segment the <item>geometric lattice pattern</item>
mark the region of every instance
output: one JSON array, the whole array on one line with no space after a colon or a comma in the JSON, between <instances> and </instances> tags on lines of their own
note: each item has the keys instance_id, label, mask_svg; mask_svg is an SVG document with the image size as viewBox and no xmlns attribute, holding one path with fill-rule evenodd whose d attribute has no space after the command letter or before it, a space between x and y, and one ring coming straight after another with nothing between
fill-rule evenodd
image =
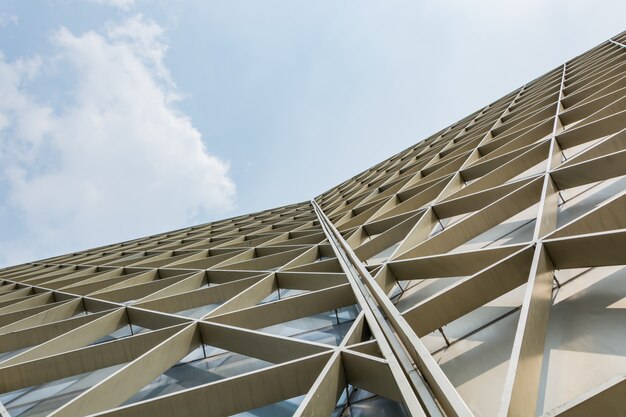
<instances>
[{"instance_id":1,"label":"geometric lattice pattern","mask_svg":"<svg viewBox=\"0 0 626 417\"><path fill-rule=\"evenodd\" d=\"M2 416L372 416L626 416L626 33L621 34L310 201L0 270L0 411Z\"/></svg>"}]
</instances>

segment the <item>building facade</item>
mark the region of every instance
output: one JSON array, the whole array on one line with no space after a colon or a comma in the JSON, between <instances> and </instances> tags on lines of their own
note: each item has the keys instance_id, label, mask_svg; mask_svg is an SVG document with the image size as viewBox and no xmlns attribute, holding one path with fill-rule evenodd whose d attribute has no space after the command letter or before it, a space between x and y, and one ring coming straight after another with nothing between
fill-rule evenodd
<instances>
[{"instance_id":1,"label":"building facade","mask_svg":"<svg viewBox=\"0 0 626 417\"><path fill-rule=\"evenodd\" d=\"M296 204L12 267L0 270L0 410L3 416L349 416L625 416L626 408L626 33L622 33L312 200Z\"/></svg>"}]
</instances>

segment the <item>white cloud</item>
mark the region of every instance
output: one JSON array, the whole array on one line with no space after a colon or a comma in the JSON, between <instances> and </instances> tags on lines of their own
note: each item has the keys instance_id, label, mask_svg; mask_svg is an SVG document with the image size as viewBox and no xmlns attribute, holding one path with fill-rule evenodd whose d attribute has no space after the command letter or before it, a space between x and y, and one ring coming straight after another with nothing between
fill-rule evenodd
<instances>
[{"instance_id":1,"label":"white cloud","mask_svg":"<svg viewBox=\"0 0 626 417\"><path fill-rule=\"evenodd\" d=\"M19 16L12 14L0 13L0 28L6 27L9 23L10 23L16 27L19 23Z\"/></svg>"},{"instance_id":2,"label":"white cloud","mask_svg":"<svg viewBox=\"0 0 626 417\"><path fill-rule=\"evenodd\" d=\"M90 1L96 4L110 6L119 8L123 10L127 11L134 5L135 1L136 0L92 0Z\"/></svg>"},{"instance_id":3,"label":"white cloud","mask_svg":"<svg viewBox=\"0 0 626 417\"><path fill-rule=\"evenodd\" d=\"M161 40L162 28L138 15L118 26L110 25L105 35L92 31L77 36L64 28L57 31L51 40L59 53L50 57L38 57L7 62L0 54L0 216L13 230L0 236L0 263L13 263L167 230L205 219L208 213L221 213L234 207L235 187L229 176L227 163L208 153L199 133L188 118L174 107L174 101L179 95L163 61L166 48ZM34 82L47 81L51 72L59 84L68 86L62 98L45 96ZM33 94L31 89L41 91L39 96Z\"/></svg>"}]
</instances>

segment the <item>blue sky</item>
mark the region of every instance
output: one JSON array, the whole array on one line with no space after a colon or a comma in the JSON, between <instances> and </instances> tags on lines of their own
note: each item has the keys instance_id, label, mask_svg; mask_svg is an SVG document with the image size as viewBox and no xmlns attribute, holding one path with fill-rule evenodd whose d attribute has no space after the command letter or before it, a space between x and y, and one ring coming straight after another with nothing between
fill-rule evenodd
<instances>
[{"instance_id":1,"label":"blue sky","mask_svg":"<svg viewBox=\"0 0 626 417\"><path fill-rule=\"evenodd\" d=\"M0 0L0 266L18 263L308 199L470 113L624 29L625 3L620 1L530 0L517 2L444 0L435 2L395 1L278 1L52 0L42 1Z\"/></svg>"}]
</instances>

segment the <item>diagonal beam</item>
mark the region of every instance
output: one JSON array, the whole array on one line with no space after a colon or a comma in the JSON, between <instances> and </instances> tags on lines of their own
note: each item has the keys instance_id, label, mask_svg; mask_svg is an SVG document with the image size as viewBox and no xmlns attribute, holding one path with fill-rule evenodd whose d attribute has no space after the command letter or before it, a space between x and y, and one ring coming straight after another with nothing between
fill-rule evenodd
<instances>
[{"instance_id":1,"label":"diagonal beam","mask_svg":"<svg viewBox=\"0 0 626 417\"><path fill-rule=\"evenodd\" d=\"M563 269L607 266L622 265L626 264L626 228L615 231L601 232L582 235L544 240L543 242L554 264L556 269Z\"/></svg>"},{"instance_id":2,"label":"diagonal beam","mask_svg":"<svg viewBox=\"0 0 626 417\"><path fill-rule=\"evenodd\" d=\"M407 380L411 383L410 387L419 393L420 402L430 415L440 415L439 405L450 416L465 417L473 416L471 412L423 344L395 308L383 290L374 280L339 233L314 200L311 201L330 241L336 243L335 250L352 278L351 283L354 287L355 294L363 308L374 336L379 342L383 355L394 369L401 367L408 379L401 378L396 371L395 378L399 385L408 385ZM422 407L406 403L409 397L405 394L404 403L412 414L421 415ZM435 397L438 404L432 403Z\"/></svg>"},{"instance_id":3,"label":"diagonal beam","mask_svg":"<svg viewBox=\"0 0 626 417\"><path fill-rule=\"evenodd\" d=\"M340 394L346 386L346 380L343 368L341 351L337 350L333 354L329 361L325 366L294 414L294 417L306 417L327 416L331 415L335 407Z\"/></svg>"},{"instance_id":4,"label":"diagonal beam","mask_svg":"<svg viewBox=\"0 0 626 417\"><path fill-rule=\"evenodd\" d=\"M591 416L614 417L624 417L624 398L626 398L626 376L621 375L615 377L610 380L550 411L541 417L586 417Z\"/></svg>"},{"instance_id":5,"label":"diagonal beam","mask_svg":"<svg viewBox=\"0 0 626 417\"><path fill-rule=\"evenodd\" d=\"M186 417L224 417L271 404L305 394L309 389L331 356L328 352L259 370L181 391L99 414L99 416L120 417L169 417L173 416Z\"/></svg>"},{"instance_id":6,"label":"diagonal beam","mask_svg":"<svg viewBox=\"0 0 626 417\"><path fill-rule=\"evenodd\" d=\"M419 338L455 320L506 293L522 285L527 281L532 257L532 246L528 246L473 275L434 295L401 314Z\"/></svg>"},{"instance_id":7,"label":"diagonal beam","mask_svg":"<svg viewBox=\"0 0 626 417\"><path fill-rule=\"evenodd\" d=\"M81 415L88 415L118 406L131 397L144 386L172 366L201 343L199 333L194 323L177 332L95 385L49 415L56 417L69 417Z\"/></svg>"},{"instance_id":8,"label":"diagonal beam","mask_svg":"<svg viewBox=\"0 0 626 417\"><path fill-rule=\"evenodd\" d=\"M541 243L537 243L535 250L520 314L505 383L499 416L520 417L534 415L537 403L546 335L552 302L552 285L554 274L554 268L547 252Z\"/></svg>"}]
</instances>

